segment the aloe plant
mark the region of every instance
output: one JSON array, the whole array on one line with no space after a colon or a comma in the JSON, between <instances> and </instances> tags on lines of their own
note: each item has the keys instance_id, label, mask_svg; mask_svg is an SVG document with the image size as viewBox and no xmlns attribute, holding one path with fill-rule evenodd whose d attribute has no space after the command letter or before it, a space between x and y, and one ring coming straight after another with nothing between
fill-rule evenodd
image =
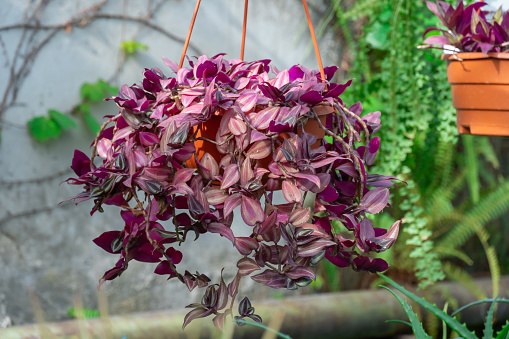
<instances>
[{"instance_id":1,"label":"aloe plant","mask_svg":"<svg viewBox=\"0 0 509 339\"><path fill-rule=\"evenodd\" d=\"M484 326L483 339L507 339L509 332L509 320L497 334L494 333L493 326L493 315L496 303L499 302L509 303L509 299L499 298L487 299L470 303L453 312L451 316L441 310L435 305L409 291L386 276L378 274L384 281L407 297L439 318L451 329L461 336L461 338L472 339L477 339L475 333L469 330L464 323L462 323L454 316L469 307L486 302L491 302L491 306L487 312ZM410 320L410 325L417 339L425 339L432 338L425 331L422 324L419 320L417 316L408 303L393 291L385 286L381 286L393 294L404 308Z\"/></svg>"}]
</instances>

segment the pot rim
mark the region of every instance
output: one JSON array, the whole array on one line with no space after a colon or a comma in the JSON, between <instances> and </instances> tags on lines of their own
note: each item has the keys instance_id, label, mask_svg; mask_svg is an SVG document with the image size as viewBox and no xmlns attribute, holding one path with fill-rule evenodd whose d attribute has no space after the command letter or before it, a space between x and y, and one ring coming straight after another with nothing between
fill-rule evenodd
<instances>
[{"instance_id":1,"label":"pot rim","mask_svg":"<svg viewBox=\"0 0 509 339\"><path fill-rule=\"evenodd\" d=\"M492 52L485 54L481 52L458 52L460 53L448 54L442 54L441 58L442 60L457 61L470 60L491 59L509 59L509 52L502 52L500 53L496 52Z\"/></svg>"}]
</instances>

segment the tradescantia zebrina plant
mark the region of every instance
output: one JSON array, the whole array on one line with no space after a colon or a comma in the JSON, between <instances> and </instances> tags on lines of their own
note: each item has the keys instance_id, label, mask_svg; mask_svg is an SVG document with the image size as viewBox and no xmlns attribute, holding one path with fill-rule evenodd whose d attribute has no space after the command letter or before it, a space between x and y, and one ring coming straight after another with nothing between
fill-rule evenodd
<instances>
[{"instance_id":1,"label":"tradescantia zebrina plant","mask_svg":"<svg viewBox=\"0 0 509 339\"><path fill-rule=\"evenodd\" d=\"M168 78L160 69L145 69L142 83L131 86L124 85L113 100L119 108L119 114L108 117L94 142L91 159L81 151L75 150L72 167L78 177L67 180L72 185L84 185L84 191L73 198L79 202L94 198L92 213L102 210L103 205L119 205L124 225L122 229L103 233L93 241L108 253L120 255L117 264L101 278L99 285L123 274L131 260L156 263L154 273L181 281L190 291L197 287L205 289L201 303L189 305L192 309L184 319L184 327L194 319L214 315L213 324L222 329L225 316L232 315L232 306L242 280L248 278L272 288L294 289L308 285L315 277L313 267L324 257L339 267L350 267L358 271L381 272L389 267L385 261L369 254L385 251L395 242L399 229L399 220L388 229L374 227L366 215L380 212L388 203L392 177L368 173L367 166L371 165L380 146L380 138L372 135L380 129L380 111L361 115L362 107L360 102L347 108L339 97L352 81L338 85L330 81L338 67L325 67L326 80L318 72L299 65L280 71L264 60L249 62L225 59L222 54L209 58L202 56L189 62L190 66L179 69L174 62L164 60L176 75ZM232 243L240 255L235 260L238 268L228 284L221 278L218 284L212 284L205 274L178 270L184 255L176 248L207 233L211 236L222 236ZM239 317L261 321L247 298L239 304ZM250 230L251 236L235 236L234 220ZM311 208L305 204L306 197L315 197ZM100 165L93 163L97 156L101 158Z\"/></svg>"}]
</instances>

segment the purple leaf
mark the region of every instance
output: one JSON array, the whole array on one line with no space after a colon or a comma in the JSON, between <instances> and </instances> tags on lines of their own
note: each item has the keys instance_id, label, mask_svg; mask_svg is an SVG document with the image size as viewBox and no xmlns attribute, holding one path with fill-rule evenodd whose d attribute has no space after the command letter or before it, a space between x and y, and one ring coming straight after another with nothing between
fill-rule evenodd
<instances>
[{"instance_id":1,"label":"purple leaf","mask_svg":"<svg viewBox=\"0 0 509 339\"><path fill-rule=\"evenodd\" d=\"M317 91L308 91L300 96L300 101L307 103L313 106L323 101L323 96Z\"/></svg>"},{"instance_id":2,"label":"purple leaf","mask_svg":"<svg viewBox=\"0 0 509 339\"><path fill-rule=\"evenodd\" d=\"M253 259L245 257L245 258L240 259L237 263L237 267L239 268L239 275L244 276L248 275L257 270L260 270L260 268Z\"/></svg>"},{"instance_id":3,"label":"purple leaf","mask_svg":"<svg viewBox=\"0 0 509 339\"><path fill-rule=\"evenodd\" d=\"M241 186L246 188L246 184L251 180L254 178L254 173L251 166L251 162L249 157L246 157L243 162L240 171L240 178Z\"/></svg>"},{"instance_id":4,"label":"purple leaf","mask_svg":"<svg viewBox=\"0 0 509 339\"><path fill-rule=\"evenodd\" d=\"M389 191L387 188L379 187L374 188L364 195L358 207L365 210L369 213L374 214L378 213L387 206L389 199Z\"/></svg>"},{"instance_id":5,"label":"purple leaf","mask_svg":"<svg viewBox=\"0 0 509 339\"><path fill-rule=\"evenodd\" d=\"M173 185L181 183L185 183L189 181L193 177L193 173L196 172L196 168L180 168L175 174L173 178L172 183ZM169 175L165 177L160 179L163 180L168 179Z\"/></svg>"},{"instance_id":6,"label":"purple leaf","mask_svg":"<svg viewBox=\"0 0 509 339\"><path fill-rule=\"evenodd\" d=\"M165 261L161 261L154 271L155 274L161 275L165 275L169 274L171 276L175 275L175 273L170 264L167 260L163 260Z\"/></svg>"},{"instance_id":7,"label":"purple leaf","mask_svg":"<svg viewBox=\"0 0 509 339\"><path fill-rule=\"evenodd\" d=\"M256 160L265 158L271 154L271 140L262 140L255 142L249 149L246 155L251 159L255 159Z\"/></svg>"},{"instance_id":8,"label":"purple leaf","mask_svg":"<svg viewBox=\"0 0 509 339\"><path fill-rule=\"evenodd\" d=\"M117 253L121 253L120 252L123 246L122 245L122 241L117 245L115 242L116 240L119 236L121 232L119 231L108 231L110 232L105 232L103 233L98 237L93 240L94 243L106 251L113 254Z\"/></svg>"},{"instance_id":9,"label":"purple leaf","mask_svg":"<svg viewBox=\"0 0 509 339\"><path fill-rule=\"evenodd\" d=\"M179 72L178 71L178 64L170 60L163 56L162 58L166 66L167 66L175 73Z\"/></svg>"},{"instance_id":10,"label":"purple leaf","mask_svg":"<svg viewBox=\"0 0 509 339\"><path fill-rule=\"evenodd\" d=\"M282 181L282 188L283 194L286 200L291 203L295 203L300 202L302 198L302 194L301 192L294 184L287 180Z\"/></svg>"},{"instance_id":11,"label":"purple leaf","mask_svg":"<svg viewBox=\"0 0 509 339\"><path fill-rule=\"evenodd\" d=\"M237 237L236 236L234 245L239 252L243 255L249 255L252 251L257 249L258 247L258 243L255 239L248 237Z\"/></svg>"},{"instance_id":12,"label":"purple leaf","mask_svg":"<svg viewBox=\"0 0 509 339\"><path fill-rule=\"evenodd\" d=\"M262 208L259 202L251 198L242 195L241 200L241 214L244 221L247 225L253 226L257 223L263 222L264 218L264 213Z\"/></svg>"},{"instance_id":13,"label":"purple leaf","mask_svg":"<svg viewBox=\"0 0 509 339\"><path fill-rule=\"evenodd\" d=\"M244 113L251 111L254 107L256 103L258 98L258 94L255 92L244 91L239 97L236 102Z\"/></svg>"},{"instance_id":14,"label":"purple leaf","mask_svg":"<svg viewBox=\"0 0 509 339\"><path fill-rule=\"evenodd\" d=\"M355 270L360 271L367 271L373 273L382 272L390 268L386 261L380 258L375 258L375 259L368 257L363 256L359 256L353 260L353 265Z\"/></svg>"},{"instance_id":15,"label":"purple leaf","mask_svg":"<svg viewBox=\"0 0 509 339\"><path fill-rule=\"evenodd\" d=\"M82 152L78 150L74 150L74 156L72 162L72 166L71 166L76 175L81 176L88 173L91 169L91 165L90 160L87 155L86 155Z\"/></svg>"},{"instance_id":16,"label":"purple leaf","mask_svg":"<svg viewBox=\"0 0 509 339\"><path fill-rule=\"evenodd\" d=\"M307 267L293 267L284 274L293 280L295 280L302 277L308 277L315 281L316 277L316 276L314 272L311 268Z\"/></svg>"},{"instance_id":17,"label":"purple leaf","mask_svg":"<svg viewBox=\"0 0 509 339\"><path fill-rule=\"evenodd\" d=\"M155 134L147 132L140 132L139 134L140 142L145 146L153 146L160 143L160 140Z\"/></svg>"},{"instance_id":18,"label":"purple leaf","mask_svg":"<svg viewBox=\"0 0 509 339\"><path fill-rule=\"evenodd\" d=\"M209 187L204 190L205 198L206 196L207 200L210 205L219 205L224 203L225 201L229 196L226 192L226 191L221 189L217 187Z\"/></svg>"},{"instance_id":19,"label":"purple leaf","mask_svg":"<svg viewBox=\"0 0 509 339\"><path fill-rule=\"evenodd\" d=\"M210 223L207 228L209 232L213 233L217 233L225 237L229 240L234 244L235 244L235 238L233 233L231 229L223 224L221 223Z\"/></svg>"},{"instance_id":20,"label":"purple leaf","mask_svg":"<svg viewBox=\"0 0 509 339\"><path fill-rule=\"evenodd\" d=\"M307 208L299 208L295 210L290 214L289 219L288 221L293 225L297 227L302 225L308 222L311 215L311 211L310 207L305 207Z\"/></svg>"},{"instance_id":21,"label":"purple leaf","mask_svg":"<svg viewBox=\"0 0 509 339\"><path fill-rule=\"evenodd\" d=\"M185 327L193 320L200 318L205 317L212 313L213 310L211 310L207 311L207 309L203 307L199 307L192 310L188 313L186 314L182 328L184 330Z\"/></svg>"},{"instance_id":22,"label":"purple leaf","mask_svg":"<svg viewBox=\"0 0 509 339\"><path fill-rule=\"evenodd\" d=\"M303 245L298 247L297 251L297 255L303 257L311 257L317 254L321 251L326 247L335 245L336 243L330 240L322 238L320 240L320 238L316 240Z\"/></svg>"},{"instance_id":23,"label":"purple leaf","mask_svg":"<svg viewBox=\"0 0 509 339\"><path fill-rule=\"evenodd\" d=\"M242 196L240 193L236 193L226 198L226 199L224 203L224 208L223 213L225 218L238 206L241 204L241 200Z\"/></svg>"},{"instance_id":24,"label":"purple leaf","mask_svg":"<svg viewBox=\"0 0 509 339\"><path fill-rule=\"evenodd\" d=\"M276 106L272 106L264 109L259 112L257 112L254 119L252 123L255 128L259 130L263 130L269 128L271 121L274 121L279 113L280 107Z\"/></svg>"},{"instance_id":25,"label":"purple leaf","mask_svg":"<svg viewBox=\"0 0 509 339\"><path fill-rule=\"evenodd\" d=\"M327 92L325 95L326 99L328 97L338 97L344 92L346 88L350 86L352 82L352 79L349 80L349 81L344 84L330 84Z\"/></svg>"},{"instance_id":26,"label":"purple leaf","mask_svg":"<svg viewBox=\"0 0 509 339\"><path fill-rule=\"evenodd\" d=\"M328 203L334 202L334 201L338 199L339 195L339 194L335 188L329 185L327 185L325 189L321 192L319 193L317 197L322 200Z\"/></svg>"},{"instance_id":27,"label":"purple leaf","mask_svg":"<svg viewBox=\"0 0 509 339\"><path fill-rule=\"evenodd\" d=\"M449 45L451 44L447 38L443 36L439 35L434 35L427 38L423 41L423 44L438 45L442 46L445 45Z\"/></svg>"},{"instance_id":28,"label":"purple leaf","mask_svg":"<svg viewBox=\"0 0 509 339\"><path fill-rule=\"evenodd\" d=\"M350 266L350 259L344 254L340 250L336 256L332 256L329 252L329 250L326 250L325 254L325 258L330 261L330 262L336 266L341 268Z\"/></svg>"},{"instance_id":29,"label":"purple leaf","mask_svg":"<svg viewBox=\"0 0 509 339\"><path fill-rule=\"evenodd\" d=\"M239 169L237 164L230 164L225 168L223 178L221 185L221 189L226 189L230 187L238 182L240 178L240 174Z\"/></svg>"},{"instance_id":30,"label":"purple leaf","mask_svg":"<svg viewBox=\"0 0 509 339\"><path fill-rule=\"evenodd\" d=\"M318 187L318 189L321 185L320 180L317 175L311 174L295 173L291 173L290 175L297 178L307 180Z\"/></svg>"}]
</instances>

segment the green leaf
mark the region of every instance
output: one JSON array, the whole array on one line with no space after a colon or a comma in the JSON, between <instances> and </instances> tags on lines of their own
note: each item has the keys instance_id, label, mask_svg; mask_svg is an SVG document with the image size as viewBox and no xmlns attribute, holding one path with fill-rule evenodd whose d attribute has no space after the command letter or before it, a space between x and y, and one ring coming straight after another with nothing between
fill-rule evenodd
<instances>
[{"instance_id":1,"label":"green leaf","mask_svg":"<svg viewBox=\"0 0 509 339\"><path fill-rule=\"evenodd\" d=\"M479 165L476 152L475 153L474 140L475 136L471 135L462 135L463 142L465 151L465 166L468 170L467 176L469 180L467 180L470 192L471 199L474 204L478 203L480 198L480 183L478 165Z\"/></svg>"},{"instance_id":2,"label":"green leaf","mask_svg":"<svg viewBox=\"0 0 509 339\"><path fill-rule=\"evenodd\" d=\"M114 86L112 86L108 83L105 81L101 79L99 79L96 83L96 85L102 89L105 98L107 96L116 94L118 92L118 88Z\"/></svg>"},{"instance_id":3,"label":"green leaf","mask_svg":"<svg viewBox=\"0 0 509 339\"><path fill-rule=\"evenodd\" d=\"M493 315L494 311L497 300L495 297L495 299L492 303L487 313L484 330L483 333L483 339L492 339L493 337Z\"/></svg>"},{"instance_id":4,"label":"green leaf","mask_svg":"<svg viewBox=\"0 0 509 339\"><path fill-rule=\"evenodd\" d=\"M67 313L70 317L74 318L83 319L95 318L99 317L99 313L98 310L85 308L69 308L68 310L67 308Z\"/></svg>"},{"instance_id":5,"label":"green leaf","mask_svg":"<svg viewBox=\"0 0 509 339\"><path fill-rule=\"evenodd\" d=\"M102 100L104 96L103 91L100 87L90 83L84 83L81 87L80 92L81 96L84 101L96 102Z\"/></svg>"},{"instance_id":6,"label":"green leaf","mask_svg":"<svg viewBox=\"0 0 509 339\"><path fill-rule=\"evenodd\" d=\"M76 113L85 115L86 114L91 114L91 109L89 105L84 103L81 103L74 107L73 112Z\"/></svg>"},{"instance_id":7,"label":"green leaf","mask_svg":"<svg viewBox=\"0 0 509 339\"><path fill-rule=\"evenodd\" d=\"M496 339L507 339L509 335L509 322L508 320L500 332L498 332Z\"/></svg>"},{"instance_id":8,"label":"green leaf","mask_svg":"<svg viewBox=\"0 0 509 339\"><path fill-rule=\"evenodd\" d=\"M55 121L62 130L66 130L71 127L76 129L76 124L69 116L59 112L55 110L49 110L49 115L52 120Z\"/></svg>"},{"instance_id":9,"label":"green leaf","mask_svg":"<svg viewBox=\"0 0 509 339\"><path fill-rule=\"evenodd\" d=\"M106 97L111 94L115 94L118 90L117 88L110 85L102 79L100 79L94 83L89 83L85 82L80 89L80 93L83 101L94 102L102 101Z\"/></svg>"},{"instance_id":10,"label":"green leaf","mask_svg":"<svg viewBox=\"0 0 509 339\"><path fill-rule=\"evenodd\" d=\"M84 118L86 123L90 130L91 131L95 134L98 134L100 130L101 126L100 125L97 121L90 113L91 112L85 112L84 114Z\"/></svg>"},{"instance_id":11,"label":"green leaf","mask_svg":"<svg viewBox=\"0 0 509 339\"><path fill-rule=\"evenodd\" d=\"M490 303L495 301L496 300L499 304L500 302L505 303L509 303L509 299L502 298L492 299L488 298L486 299L475 301L461 307L455 311L451 314L453 316L470 307L484 303Z\"/></svg>"},{"instance_id":12,"label":"green leaf","mask_svg":"<svg viewBox=\"0 0 509 339\"><path fill-rule=\"evenodd\" d=\"M417 316L409 304L398 295L386 286L379 286L389 291L400 303L403 307L410 321L412 329L416 338L419 339L433 339L425 331L422 324L419 320Z\"/></svg>"},{"instance_id":13,"label":"green leaf","mask_svg":"<svg viewBox=\"0 0 509 339\"><path fill-rule=\"evenodd\" d=\"M28 127L29 131L33 136L36 139L40 141L45 141L51 138L56 138L60 135L61 129L55 121L44 116L36 117L28 122Z\"/></svg>"},{"instance_id":14,"label":"green leaf","mask_svg":"<svg viewBox=\"0 0 509 339\"><path fill-rule=\"evenodd\" d=\"M391 279L381 274L378 274L380 277L393 287L438 317L444 321L449 327L455 331L464 338L469 339L476 339L475 334L467 329L464 324L461 324L457 319L453 318L445 313L434 305L412 293L408 291L400 285L395 282Z\"/></svg>"},{"instance_id":15,"label":"green leaf","mask_svg":"<svg viewBox=\"0 0 509 339\"><path fill-rule=\"evenodd\" d=\"M384 50L388 48L390 26L386 24L382 24L376 21L373 25L372 29L366 36L366 42L371 45L374 49Z\"/></svg>"},{"instance_id":16,"label":"green leaf","mask_svg":"<svg viewBox=\"0 0 509 339\"><path fill-rule=\"evenodd\" d=\"M121 49L125 54L129 56L134 54L140 50L146 50L149 48L145 45L140 43L140 42L133 40L126 40L121 43Z\"/></svg>"},{"instance_id":17,"label":"green leaf","mask_svg":"<svg viewBox=\"0 0 509 339\"><path fill-rule=\"evenodd\" d=\"M384 322L389 323L399 323L404 324L410 327L412 327L412 324L408 322L401 320L387 320Z\"/></svg>"}]
</instances>

